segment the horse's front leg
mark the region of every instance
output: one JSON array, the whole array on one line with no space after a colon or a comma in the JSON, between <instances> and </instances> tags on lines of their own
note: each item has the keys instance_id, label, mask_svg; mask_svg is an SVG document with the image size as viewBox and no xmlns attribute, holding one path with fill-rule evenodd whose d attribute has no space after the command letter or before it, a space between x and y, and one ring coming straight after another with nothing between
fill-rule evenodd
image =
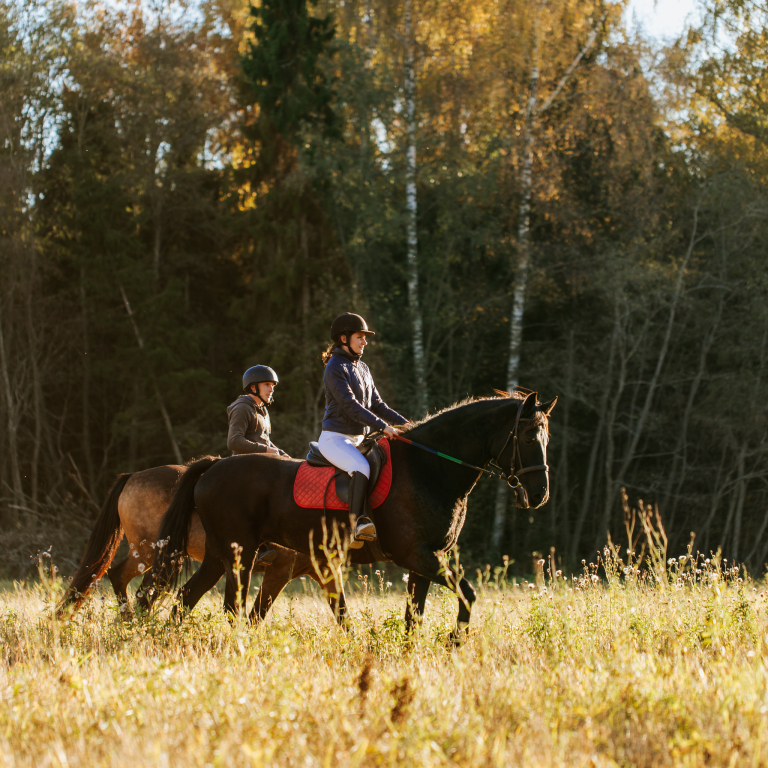
<instances>
[{"instance_id":1,"label":"horse's front leg","mask_svg":"<svg viewBox=\"0 0 768 768\"><path fill-rule=\"evenodd\" d=\"M418 574L414 571L410 571L408 578L407 603L405 615L406 633L411 635L416 626L421 624L423 616L426 600L431 583L429 579Z\"/></svg>"},{"instance_id":2,"label":"horse's front leg","mask_svg":"<svg viewBox=\"0 0 768 768\"><path fill-rule=\"evenodd\" d=\"M226 581L224 607L225 612L231 620L245 613L246 601L250 585L252 570L256 555L257 547L251 546L247 548L241 546L235 554L234 562L225 565L226 571Z\"/></svg>"},{"instance_id":3,"label":"horse's front leg","mask_svg":"<svg viewBox=\"0 0 768 768\"><path fill-rule=\"evenodd\" d=\"M193 609L206 592L212 589L226 572L223 562L210 550L206 549L202 563L196 572L183 586L177 594L177 603L173 606L172 615L177 621L181 621L184 615Z\"/></svg>"},{"instance_id":4,"label":"horse's front leg","mask_svg":"<svg viewBox=\"0 0 768 768\"><path fill-rule=\"evenodd\" d=\"M316 579L321 585L325 592L331 609L339 625L348 630L347 615L347 606L343 583L337 584L333 581L323 585L318 579Z\"/></svg>"},{"instance_id":5,"label":"horse's front leg","mask_svg":"<svg viewBox=\"0 0 768 768\"><path fill-rule=\"evenodd\" d=\"M455 592L459 600L459 607L456 627L451 635L452 642L459 645L467 634L471 615L471 610L476 598L475 590L469 581L455 572L447 563L447 561L441 562L434 552L418 552L412 561L407 565L412 573L414 572L423 578L446 587Z\"/></svg>"}]
</instances>

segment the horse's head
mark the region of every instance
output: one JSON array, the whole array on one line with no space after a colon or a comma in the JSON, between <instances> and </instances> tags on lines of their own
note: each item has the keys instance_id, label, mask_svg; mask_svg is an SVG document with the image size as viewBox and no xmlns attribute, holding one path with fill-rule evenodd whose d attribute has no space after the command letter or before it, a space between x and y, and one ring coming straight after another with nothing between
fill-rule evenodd
<instances>
[{"instance_id":1,"label":"horse's head","mask_svg":"<svg viewBox=\"0 0 768 768\"><path fill-rule=\"evenodd\" d=\"M508 483L515 493L517 507L537 509L545 504L549 497L549 477L546 456L549 437L548 426L548 418L557 401L557 397L545 404L537 403L537 392L532 392L521 401L516 401L516 410L509 434L495 461L503 471L509 475Z\"/></svg>"}]
</instances>

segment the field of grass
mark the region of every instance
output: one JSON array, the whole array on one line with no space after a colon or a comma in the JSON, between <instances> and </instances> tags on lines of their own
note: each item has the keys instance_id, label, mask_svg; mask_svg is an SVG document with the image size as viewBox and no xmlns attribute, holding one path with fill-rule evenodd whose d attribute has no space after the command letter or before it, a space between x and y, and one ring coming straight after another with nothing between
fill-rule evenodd
<instances>
[{"instance_id":1,"label":"field of grass","mask_svg":"<svg viewBox=\"0 0 768 768\"><path fill-rule=\"evenodd\" d=\"M224 620L219 595L208 596L179 628L167 621L167 609L152 617L119 621L113 598L104 588L70 624L52 619L52 585L45 581L0 592L0 766L262 766L341 766L768 765L768 620L765 591L718 561L691 560L660 562L643 574L609 556L608 562L568 578L541 569L537 580L516 584L486 578L480 587L469 639L457 650L446 641L457 614L455 596L432 587L423 628L411 643L405 638L403 581L390 585L385 570L368 585L356 579L352 588L350 632L337 628L325 602L309 592L280 600L266 622L257 629Z\"/></svg>"}]
</instances>

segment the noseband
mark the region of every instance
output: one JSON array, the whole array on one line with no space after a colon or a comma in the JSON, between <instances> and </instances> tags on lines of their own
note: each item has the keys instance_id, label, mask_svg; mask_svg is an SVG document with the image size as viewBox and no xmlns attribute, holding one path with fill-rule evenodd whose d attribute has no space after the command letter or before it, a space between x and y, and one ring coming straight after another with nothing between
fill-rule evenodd
<instances>
[{"instance_id":1,"label":"noseband","mask_svg":"<svg viewBox=\"0 0 768 768\"><path fill-rule=\"evenodd\" d=\"M493 462L501 472L508 485L515 493L518 506L526 509L530 508L527 492L519 479L519 475L536 471L549 471L549 466L545 464L535 465L524 467L519 446L519 433L521 422L532 422L535 417L522 417L522 410L526 401L522 400L518 408L513 429L510 432L502 448ZM512 441L512 454L509 471L505 471L501 465L501 457ZM533 425L528 425L523 430L523 434L530 429Z\"/></svg>"}]
</instances>

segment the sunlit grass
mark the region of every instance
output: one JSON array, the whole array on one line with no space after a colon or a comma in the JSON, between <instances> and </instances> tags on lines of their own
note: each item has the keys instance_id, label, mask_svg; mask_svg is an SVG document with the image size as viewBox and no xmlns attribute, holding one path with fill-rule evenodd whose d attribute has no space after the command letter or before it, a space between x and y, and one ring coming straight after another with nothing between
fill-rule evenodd
<instances>
[{"instance_id":1,"label":"sunlit grass","mask_svg":"<svg viewBox=\"0 0 768 768\"><path fill-rule=\"evenodd\" d=\"M765 592L719 562L672 560L664 571L639 575L632 566L610 557L597 574L597 565L572 578L540 571L537 583L481 585L469 639L458 651L447 642L457 614L454 595L433 587L422 632L410 643L404 634L402 581L388 586L386 572L351 599L352 626L348 633L336 626L326 604L314 594L301 594L279 601L270 617L259 629L225 621L218 594L205 599L179 628L167 621L167 613L120 622L113 598L103 589L70 624L53 620L51 586L45 582L0 593L0 765L63 765L331 765L690 765L765 764L768 753L768 698L766 668L768 633Z\"/></svg>"}]
</instances>

